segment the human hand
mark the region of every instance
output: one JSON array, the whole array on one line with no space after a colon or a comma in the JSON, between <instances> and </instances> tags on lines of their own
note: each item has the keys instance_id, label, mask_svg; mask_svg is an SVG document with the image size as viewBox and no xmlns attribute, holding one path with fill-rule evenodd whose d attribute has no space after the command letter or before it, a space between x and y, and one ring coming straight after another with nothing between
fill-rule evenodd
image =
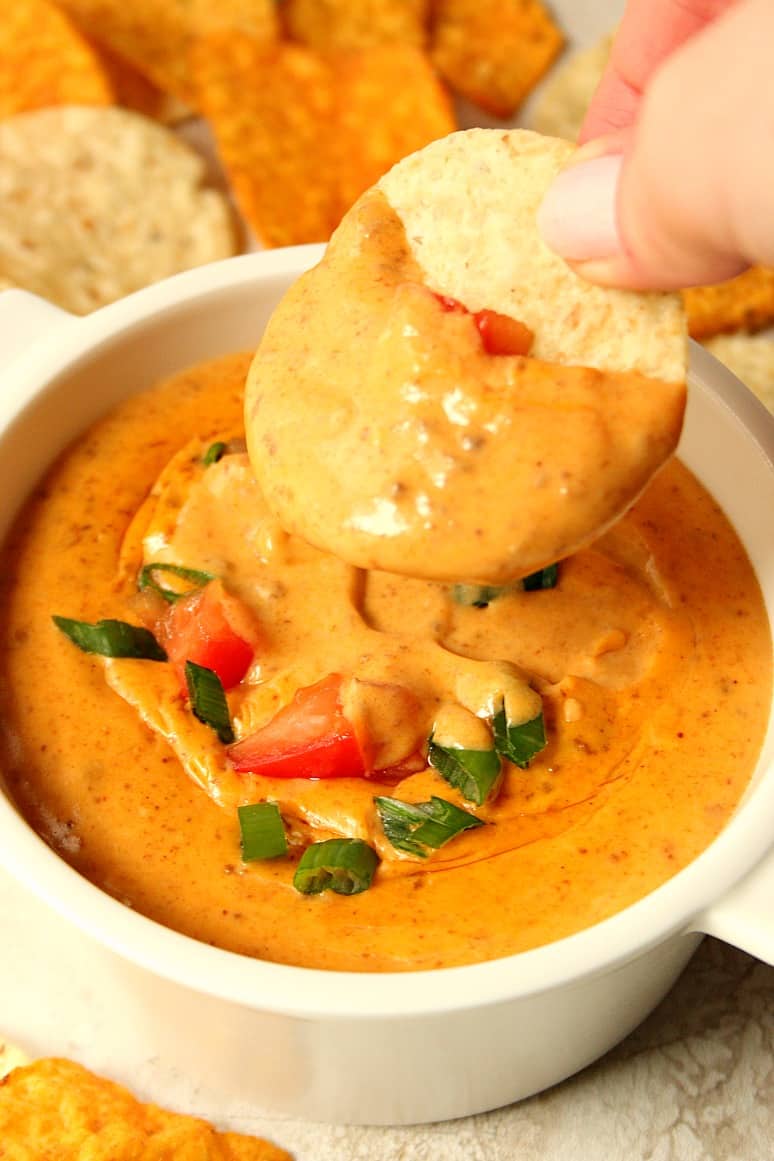
<instances>
[{"instance_id":1,"label":"human hand","mask_svg":"<svg viewBox=\"0 0 774 1161\"><path fill-rule=\"evenodd\" d=\"M774 217L771 192L774 187L774 4L769 0L629 0L606 70L589 109L580 137L582 147L572 165L555 180L542 205L538 220L545 240L585 277L594 282L641 289L672 289L715 282L734 276L750 264L774 265Z\"/></svg>"}]
</instances>

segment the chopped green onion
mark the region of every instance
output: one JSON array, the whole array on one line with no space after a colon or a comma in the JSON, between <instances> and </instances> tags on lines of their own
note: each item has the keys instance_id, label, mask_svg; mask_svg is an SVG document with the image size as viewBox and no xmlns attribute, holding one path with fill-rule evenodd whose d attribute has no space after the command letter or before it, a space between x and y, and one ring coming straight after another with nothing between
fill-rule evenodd
<instances>
[{"instance_id":1,"label":"chopped green onion","mask_svg":"<svg viewBox=\"0 0 774 1161\"><path fill-rule=\"evenodd\" d=\"M524 591L531 591L554 588L558 580L558 564L554 563L523 578L522 583Z\"/></svg>"},{"instance_id":2,"label":"chopped green onion","mask_svg":"<svg viewBox=\"0 0 774 1161\"><path fill-rule=\"evenodd\" d=\"M219 461L225 453L228 445L223 441L216 441L210 445L202 459L203 465L208 466Z\"/></svg>"},{"instance_id":3,"label":"chopped green onion","mask_svg":"<svg viewBox=\"0 0 774 1161\"><path fill-rule=\"evenodd\" d=\"M161 595L167 602L172 603L187 595L196 588L200 588L215 579L214 574L177 565L157 562L148 564L143 567L138 576L138 589L143 590L151 590ZM181 591L177 591L163 586L155 577L155 573L166 573L191 583L189 587Z\"/></svg>"},{"instance_id":4,"label":"chopped green onion","mask_svg":"<svg viewBox=\"0 0 774 1161\"><path fill-rule=\"evenodd\" d=\"M467 811L440 797L432 796L430 802L410 803L388 797L378 797L374 799L386 837L396 849L424 858L428 857L429 849L437 849L465 830L485 825L482 821Z\"/></svg>"},{"instance_id":5,"label":"chopped green onion","mask_svg":"<svg viewBox=\"0 0 774 1161\"><path fill-rule=\"evenodd\" d=\"M241 836L242 860L247 861L270 859L287 854L288 846L284 826L277 804L265 802L238 806L238 814Z\"/></svg>"},{"instance_id":6,"label":"chopped green onion","mask_svg":"<svg viewBox=\"0 0 774 1161\"><path fill-rule=\"evenodd\" d=\"M104 619L93 624L55 615L52 618L55 624L78 648L87 653L116 658L133 658L160 661L167 661L167 654L149 630L114 619Z\"/></svg>"},{"instance_id":7,"label":"chopped green onion","mask_svg":"<svg viewBox=\"0 0 774 1161\"><path fill-rule=\"evenodd\" d=\"M499 754L515 765L525 769L533 757L546 746L546 738L544 721L542 712L529 721L518 724L512 724L507 721L504 704L493 718L492 723L495 746Z\"/></svg>"},{"instance_id":8,"label":"chopped green onion","mask_svg":"<svg viewBox=\"0 0 774 1161\"><path fill-rule=\"evenodd\" d=\"M379 861L376 852L364 841L357 839L333 839L309 845L302 856L293 879L294 887L302 894L316 894L329 889L338 894L353 895L368 889Z\"/></svg>"},{"instance_id":9,"label":"chopped green onion","mask_svg":"<svg viewBox=\"0 0 774 1161\"><path fill-rule=\"evenodd\" d=\"M188 659L185 664L185 673L192 710L196 717L215 731L220 741L226 744L232 743L235 739L224 689L219 677L215 672Z\"/></svg>"},{"instance_id":10,"label":"chopped green onion","mask_svg":"<svg viewBox=\"0 0 774 1161\"><path fill-rule=\"evenodd\" d=\"M483 750L474 750L455 747L445 747L435 743L431 734L428 750L428 761L452 787L457 788L465 799L481 806L495 788L498 782L502 768L501 758L495 749Z\"/></svg>"},{"instance_id":11,"label":"chopped green onion","mask_svg":"<svg viewBox=\"0 0 774 1161\"><path fill-rule=\"evenodd\" d=\"M492 601L507 591L508 586L485 586L469 584L454 584L452 588L452 598L458 605L485 608Z\"/></svg>"}]
</instances>

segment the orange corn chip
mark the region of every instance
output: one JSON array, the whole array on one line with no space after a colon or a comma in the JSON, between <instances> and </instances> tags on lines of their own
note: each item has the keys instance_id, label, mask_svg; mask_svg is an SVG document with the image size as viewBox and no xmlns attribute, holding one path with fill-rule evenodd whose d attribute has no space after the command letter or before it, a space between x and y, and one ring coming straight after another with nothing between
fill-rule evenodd
<instances>
[{"instance_id":1,"label":"orange corn chip","mask_svg":"<svg viewBox=\"0 0 774 1161\"><path fill-rule=\"evenodd\" d=\"M285 43L269 50L251 37L220 34L205 38L195 47L191 60L196 87L195 100L214 131L219 153L244 216L264 245L279 246L327 239L338 220L338 200L333 121L335 103L333 71L328 63L306 48Z\"/></svg>"},{"instance_id":2,"label":"orange corn chip","mask_svg":"<svg viewBox=\"0 0 774 1161\"><path fill-rule=\"evenodd\" d=\"M269 51L247 36L220 35L202 39L192 56L197 103L211 124L222 160L244 216L265 246L278 246L326 240L356 197L401 157L456 128L448 99L423 55L411 46L387 45L357 53L325 57L299 45L284 43Z\"/></svg>"},{"instance_id":3,"label":"orange corn chip","mask_svg":"<svg viewBox=\"0 0 774 1161\"><path fill-rule=\"evenodd\" d=\"M350 51L392 41L420 46L425 44L430 0L326 0L284 0L281 6L282 20L289 35L302 43L323 51Z\"/></svg>"},{"instance_id":4,"label":"orange corn chip","mask_svg":"<svg viewBox=\"0 0 774 1161\"><path fill-rule=\"evenodd\" d=\"M563 45L563 35L539 0L436 0L434 25L431 36L431 58L441 74L456 91L496 116L506 118L511 116L545 72Z\"/></svg>"},{"instance_id":5,"label":"orange corn chip","mask_svg":"<svg viewBox=\"0 0 774 1161\"><path fill-rule=\"evenodd\" d=\"M70 20L46 0L14 0L3 5L0 14L0 117L51 106L67 104L108 105L114 101L112 86L95 53Z\"/></svg>"},{"instance_id":6,"label":"orange corn chip","mask_svg":"<svg viewBox=\"0 0 774 1161\"><path fill-rule=\"evenodd\" d=\"M290 1154L266 1141L234 1133L220 1133L204 1120L167 1111L152 1104L142 1104L126 1089L92 1073L74 1062L62 1059L44 1059L14 1070L0 1084L0 1155L16 1158L55 1158L60 1161L113 1161L117 1158L131 1158L135 1161L158 1161L162 1158L196 1158L200 1161L292 1161Z\"/></svg>"},{"instance_id":7,"label":"orange corn chip","mask_svg":"<svg viewBox=\"0 0 774 1161\"><path fill-rule=\"evenodd\" d=\"M341 151L340 194L342 212L349 208L358 197L404 156L453 131L456 126L450 98L425 55L417 48L407 45L389 44L345 55L336 63L339 137Z\"/></svg>"},{"instance_id":8,"label":"orange corn chip","mask_svg":"<svg viewBox=\"0 0 774 1161\"><path fill-rule=\"evenodd\" d=\"M708 286L689 288L682 293L687 316L689 333L694 339L704 339L716 334L741 330L752 332L760 330L774 322L774 269L752 267L741 275L725 282Z\"/></svg>"},{"instance_id":9,"label":"orange corn chip","mask_svg":"<svg viewBox=\"0 0 774 1161\"><path fill-rule=\"evenodd\" d=\"M115 101L120 105L166 124L173 124L191 115L191 110L179 100L162 91L125 59L119 56L104 45L92 41L91 46L108 78L115 95Z\"/></svg>"},{"instance_id":10,"label":"orange corn chip","mask_svg":"<svg viewBox=\"0 0 774 1161\"><path fill-rule=\"evenodd\" d=\"M190 103L193 93L189 64L190 47L201 36L218 29L232 29L248 32L262 42L274 42L279 34L275 0L135 0L59 0L60 5L70 14L84 32L125 59L163 91Z\"/></svg>"}]
</instances>

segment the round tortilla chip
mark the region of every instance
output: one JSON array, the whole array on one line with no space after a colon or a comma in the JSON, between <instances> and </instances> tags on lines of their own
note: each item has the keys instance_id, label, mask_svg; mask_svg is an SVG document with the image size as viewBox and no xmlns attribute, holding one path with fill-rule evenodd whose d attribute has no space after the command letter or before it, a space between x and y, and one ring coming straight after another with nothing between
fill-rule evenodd
<instances>
[{"instance_id":1,"label":"round tortilla chip","mask_svg":"<svg viewBox=\"0 0 774 1161\"><path fill-rule=\"evenodd\" d=\"M758 335L737 334L715 336L702 344L718 359L723 363L774 413L774 338L769 335Z\"/></svg>"},{"instance_id":2,"label":"round tortilla chip","mask_svg":"<svg viewBox=\"0 0 774 1161\"><path fill-rule=\"evenodd\" d=\"M535 215L546 187L575 147L525 131L471 130L445 137L399 163L344 216L321 263L292 286L270 321L247 378L246 427L249 453L265 497L283 527L354 565L439 580L499 584L536 570L584 545L625 511L676 447L684 410L687 343L680 295L647 295L593 287L578 277L540 240ZM483 310L501 315L511 332L525 323L534 342L494 353L472 315Z\"/></svg>"},{"instance_id":3,"label":"round tortilla chip","mask_svg":"<svg viewBox=\"0 0 774 1161\"><path fill-rule=\"evenodd\" d=\"M685 380L687 353L686 328L679 295L655 293L645 294L594 286L577 276L542 240L536 227L536 215L544 193L554 176L571 160L575 145L524 130L471 129L445 137L400 162L380 180L379 187L402 221L414 255L432 290L459 300L472 312L487 308L520 320L535 333L533 357L565 365L580 365L605 371L636 372L668 383Z\"/></svg>"},{"instance_id":4,"label":"round tortilla chip","mask_svg":"<svg viewBox=\"0 0 774 1161\"><path fill-rule=\"evenodd\" d=\"M22 114L0 123L0 276L77 314L83 314L176 272L231 255L236 251L235 229L228 203L222 194L204 187L205 162L169 130L137 114L117 108L66 107Z\"/></svg>"},{"instance_id":5,"label":"round tortilla chip","mask_svg":"<svg viewBox=\"0 0 774 1161\"><path fill-rule=\"evenodd\" d=\"M576 140L592 97L598 85L607 63L614 33L609 33L595 44L570 54L546 80L535 100L531 118L531 126L540 133L570 140Z\"/></svg>"}]
</instances>

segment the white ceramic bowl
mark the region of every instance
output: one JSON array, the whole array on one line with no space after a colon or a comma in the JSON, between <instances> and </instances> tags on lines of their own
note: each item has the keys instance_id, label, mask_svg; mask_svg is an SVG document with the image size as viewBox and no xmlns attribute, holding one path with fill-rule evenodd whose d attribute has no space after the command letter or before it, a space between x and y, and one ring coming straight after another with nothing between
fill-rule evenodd
<instances>
[{"instance_id":1,"label":"white ceramic bowl","mask_svg":"<svg viewBox=\"0 0 774 1161\"><path fill-rule=\"evenodd\" d=\"M333 1122L398 1124L452 1118L503 1105L552 1085L597 1058L641 1021L666 993L697 946L702 932L714 934L774 964L774 763L773 728L746 798L720 836L701 856L666 884L628 909L572 937L516 956L477 965L418 973L362 974L317 971L255 961L196 942L134 913L83 879L44 844L0 793L0 860L23 884L97 940L150 974L138 973L158 991L153 1014L168 1067L185 1071L193 1059L207 1060L209 1090L232 1100L236 1093L266 1112ZM0 462L3 474L0 536L52 458L86 425L121 399L190 363L232 350L254 347L276 301L297 275L319 257L320 247L304 247L234 259L175 277L78 320L19 290L0 294ZM694 348L688 413L680 454L719 500L740 534L758 573L774 623L774 421L752 395L702 349ZM139 975L129 971L124 987Z\"/></svg>"}]
</instances>

